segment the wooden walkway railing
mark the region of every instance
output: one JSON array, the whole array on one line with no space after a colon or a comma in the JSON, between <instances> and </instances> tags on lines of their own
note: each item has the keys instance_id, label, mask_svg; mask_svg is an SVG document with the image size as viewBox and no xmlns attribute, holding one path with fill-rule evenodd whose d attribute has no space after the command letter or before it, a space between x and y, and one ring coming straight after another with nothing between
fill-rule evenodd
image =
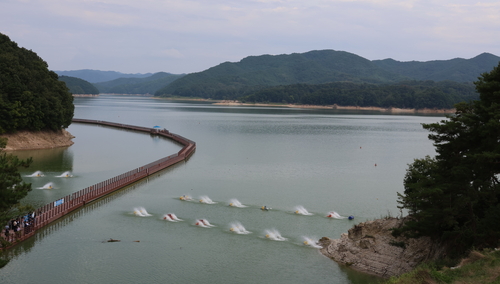
<instances>
[{"instance_id":1,"label":"wooden walkway railing","mask_svg":"<svg viewBox=\"0 0 500 284\"><path fill-rule=\"evenodd\" d=\"M17 231L13 228L2 230L2 237L10 243L7 248L12 246L34 235L36 231L63 216L83 206L87 203L91 202L126 186L188 158L196 150L196 143L179 135L172 133L165 129L149 128L103 121L96 120L78 119L74 118L72 122L102 125L144 132L165 137L175 141L185 146L178 153L168 156L99 183L88 187L47 204L34 211L34 217L27 222L22 218L18 221Z\"/></svg>"}]
</instances>

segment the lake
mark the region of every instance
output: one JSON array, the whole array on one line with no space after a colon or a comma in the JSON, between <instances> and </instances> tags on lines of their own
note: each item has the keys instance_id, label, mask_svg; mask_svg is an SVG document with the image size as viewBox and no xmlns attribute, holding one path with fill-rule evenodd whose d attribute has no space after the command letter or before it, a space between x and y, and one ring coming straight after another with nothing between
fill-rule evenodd
<instances>
[{"instance_id":1,"label":"lake","mask_svg":"<svg viewBox=\"0 0 500 284\"><path fill-rule=\"evenodd\" d=\"M397 192L403 192L403 180L407 166L413 159L435 154L433 146L421 124L442 121L443 116L387 115L376 112L358 112L334 110L295 109L278 107L216 106L206 102L171 101L147 97L103 95L99 97L75 98L75 118L95 119L148 127L159 126L197 142L197 150L189 159L85 207L41 230L35 236L3 254L13 259L0 272L0 283L300 283L375 283L378 279L341 266L320 254L316 248L303 244L307 240L317 240L322 237L338 238L355 224L389 215L398 216ZM68 129L75 137L73 146L60 149L14 152L21 157L33 156L35 163L22 173L24 180L33 184L33 189L25 201L38 207L61 197L178 151L182 146L168 140L140 133L99 126L73 123ZM333 210L343 217L354 216L354 220L326 218ZM168 222L163 216L171 212L184 221ZM196 225L199 219L207 219L211 226ZM44 177L29 177L36 171L43 171ZM183 195L191 196L193 201L183 201L178 198ZM73 177L56 177L69 171ZM269 211L259 210L263 206L271 207ZM121 240L117 242L105 242L111 238Z\"/></svg>"}]
</instances>

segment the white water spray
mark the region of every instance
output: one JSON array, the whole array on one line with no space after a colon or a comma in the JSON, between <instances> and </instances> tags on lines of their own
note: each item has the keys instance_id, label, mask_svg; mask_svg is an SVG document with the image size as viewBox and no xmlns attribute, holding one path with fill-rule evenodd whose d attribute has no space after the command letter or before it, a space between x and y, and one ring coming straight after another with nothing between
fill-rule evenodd
<instances>
[{"instance_id":1,"label":"white water spray","mask_svg":"<svg viewBox=\"0 0 500 284\"><path fill-rule=\"evenodd\" d=\"M239 222L234 222L230 224L230 231L235 233L238 234L250 234L251 232L246 230L244 226Z\"/></svg>"},{"instance_id":2,"label":"white water spray","mask_svg":"<svg viewBox=\"0 0 500 284\"><path fill-rule=\"evenodd\" d=\"M197 226L209 228L209 227L213 227L215 226L211 224L208 220L204 219L197 219L195 225Z\"/></svg>"},{"instance_id":3,"label":"white water spray","mask_svg":"<svg viewBox=\"0 0 500 284\"><path fill-rule=\"evenodd\" d=\"M153 216L147 212L145 208L141 207L136 207L138 208L134 208L134 215L142 217L144 217Z\"/></svg>"},{"instance_id":4,"label":"white water spray","mask_svg":"<svg viewBox=\"0 0 500 284\"><path fill-rule=\"evenodd\" d=\"M201 203L210 204L214 204L218 203L213 201L207 196L200 196L200 200L198 201Z\"/></svg>"},{"instance_id":5,"label":"white water spray","mask_svg":"<svg viewBox=\"0 0 500 284\"><path fill-rule=\"evenodd\" d=\"M278 230L273 229L271 230L265 230L265 237L272 240L279 241L286 241L287 239L281 236L281 235Z\"/></svg>"},{"instance_id":6,"label":"white water spray","mask_svg":"<svg viewBox=\"0 0 500 284\"><path fill-rule=\"evenodd\" d=\"M48 183L44 185L45 186L38 188L41 189L53 189L54 187L53 183L51 182Z\"/></svg>"},{"instance_id":7,"label":"white water spray","mask_svg":"<svg viewBox=\"0 0 500 284\"><path fill-rule=\"evenodd\" d=\"M42 177L45 175L40 171L35 171L33 174L29 175L26 176L28 177Z\"/></svg>"},{"instance_id":8,"label":"white water spray","mask_svg":"<svg viewBox=\"0 0 500 284\"><path fill-rule=\"evenodd\" d=\"M315 215L311 213L310 213L302 206L297 206L295 211L295 214L306 215Z\"/></svg>"},{"instance_id":9,"label":"white water spray","mask_svg":"<svg viewBox=\"0 0 500 284\"><path fill-rule=\"evenodd\" d=\"M229 205L229 206L241 208L248 207L244 205L240 203L241 202L236 199L231 199Z\"/></svg>"},{"instance_id":10,"label":"white water spray","mask_svg":"<svg viewBox=\"0 0 500 284\"><path fill-rule=\"evenodd\" d=\"M303 243L304 245L320 249L321 248L322 248L318 243L311 238L307 237L304 236L303 239L304 239Z\"/></svg>"},{"instance_id":11,"label":"white water spray","mask_svg":"<svg viewBox=\"0 0 500 284\"><path fill-rule=\"evenodd\" d=\"M163 215L163 219L169 221L174 222L183 221L183 220L178 218L175 214L171 213L170 213Z\"/></svg>"},{"instance_id":12,"label":"white water spray","mask_svg":"<svg viewBox=\"0 0 500 284\"><path fill-rule=\"evenodd\" d=\"M336 212L334 211L332 211L328 213L326 217L330 218L339 219L344 219L348 217L344 217L340 215Z\"/></svg>"},{"instance_id":13,"label":"white water spray","mask_svg":"<svg viewBox=\"0 0 500 284\"><path fill-rule=\"evenodd\" d=\"M67 177L65 178L73 177L73 176L70 171L67 171L63 173L60 175L55 177Z\"/></svg>"}]
</instances>

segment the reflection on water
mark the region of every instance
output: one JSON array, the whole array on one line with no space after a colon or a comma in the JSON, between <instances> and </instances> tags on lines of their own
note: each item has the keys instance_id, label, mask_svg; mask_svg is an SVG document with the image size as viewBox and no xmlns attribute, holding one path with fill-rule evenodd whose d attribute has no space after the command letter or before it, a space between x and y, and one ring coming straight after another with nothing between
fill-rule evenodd
<instances>
[{"instance_id":1,"label":"reflection on water","mask_svg":"<svg viewBox=\"0 0 500 284\"><path fill-rule=\"evenodd\" d=\"M72 171L73 167L73 154L70 150L71 145L70 147L63 147L48 149L15 151L11 151L12 154L23 160L32 157L33 161L28 169L23 169L23 172L30 172L35 171L41 169L45 172L59 172Z\"/></svg>"}]
</instances>

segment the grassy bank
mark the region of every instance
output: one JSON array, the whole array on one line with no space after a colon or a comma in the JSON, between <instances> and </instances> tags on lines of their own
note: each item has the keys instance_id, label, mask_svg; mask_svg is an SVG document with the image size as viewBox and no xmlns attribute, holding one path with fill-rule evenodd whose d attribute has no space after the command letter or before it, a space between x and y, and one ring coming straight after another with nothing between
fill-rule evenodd
<instances>
[{"instance_id":1,"label":"grassy bank","mask_svg":"<svg viewBox=\"0 0 500 284\"><path fill-rule=\"evenodd\" d=\"M432 284L439 284L443 283L452 284L482 284L491 283L493 284L500 283L500 250L486 250L480 252L476 251L472 251L467 258L464 259L454 267L449 268L451 262L447 263L445 261L423 264L418 267L414 270L406 274L389 279L385 284L421 284L425 283Z\"/></svg>"}]
</instances>

